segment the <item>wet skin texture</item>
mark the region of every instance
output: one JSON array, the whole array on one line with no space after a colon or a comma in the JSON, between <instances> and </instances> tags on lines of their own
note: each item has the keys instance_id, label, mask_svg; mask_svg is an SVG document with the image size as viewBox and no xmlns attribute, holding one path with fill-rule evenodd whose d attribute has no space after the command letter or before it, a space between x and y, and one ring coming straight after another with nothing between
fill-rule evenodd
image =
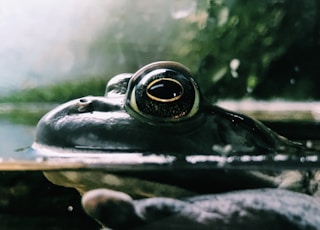
<instances>
[{"instance_id":1,"label":"wet skin texture","mask_svg":"<svg viewBox=\"0 0 320 230\"><path fill-rule=\"evenodd\" d=\"M289 141L285 138L278 135L261 123L244 115L225 110L208 102L202 95L198 85L193 78L189 70L181 64L173 62L156 62L142 68L133 74L121 74L116 76L109 81L104 96L88 96L65 103L51 111L40 120L37 127L35 142L33 148L40 148L58 147L75 152L102 153L122 152L126 153L139 152L147 154L173 154L183 162L185 155L212 154L267 154L272 155L278 152L285 152L296 153L300 151L300 145ZM130 176L142 179L181 187L196 193L220 192L235 189L269 187L278 187L277 183L245 171L239 172L220 170L198 170L197 173L181 169L168 172L157 171L147 172L122 172L117 174L123 176ZM63 177L55 176L49 179L56 184L64 183L55 179ZM149 196L155 191L147 191L144 195L131 193L131 195ZM116 188L130 193L129 189ZM91 185L88 189L96 188L98 185ZM156 195L170 195L161 193Z\"/></svg>"},{"instance_id":2,"label":"wet skin texture","mask_svg":"<svg viewBox=\"0 0 320 230\"><path fill-rule=\"evenodd\" d=\"M34 149L56 147L75 152L96 153L125 153L140 152L146 154L173 154L182 160L184 155L239 154L268 154L272 155L279 152L298 154L301 150L301 146L280 136L259 122L246 116L222 109L210 103L203 97L197 84L187 68L178 63L170 62L156 62L142 68L133 74L120 74L109 80L104 97L88 96L68 102L51 111L40 120L37 127ZM153 198L134 202L125 194L107 190L102 190L84 197L83 207L90 215L104 225L116 229L124 229L135 227L139 229L159 229L165 225L172 229L211 229L215 226L221 226L216 229L271 229L316 229L320 222L312 211L320 209L311 198L294 193L274 190L260 190L236 192L231 194L202 197L185 200L178 200L170 198ZM204 170L191 171L181 169L169 171L140 171L120 172L115 175L107 174L107 172L78 172L72 175L64 172L46 172L47 178L57 184L75 187L82 193L97 187L104 187L125 192L136 198L157 196L180 197L192 194L223 192L238 189L269 187L279 187L283 181L265 179L261 173L246 171ZM292 182L302 192L311 193L303 178L302 173L298 173L297 180ZM132 177L138 182L127 187L122 182L130 183ZM301 221L304 211L308 217ZM295 211L290 212L290 207L296 207ZM106 178L112 178L113 182L109 182ZM301 205L306 198L305 206ZM223 207L225 201L227 201L227 206ZM61 150L58 154L64 154ZM122 181L118 178L126 178Z\"/></svg>"},{"instance_id":3,"label":"wet skin texture","mask_svg":"<svg viewBox=\"0 0 320 230\"><path fill-rule=\"evenodd\" d=\"M258 154L271 154L281 151L299 151L299 146L290 142L284 138L279 136L259 122L243 115L228 111L211 104L204 99L197 84L187 68L177 63L169 62L157 62L144 67L134 74L121 74L110 80L107 86L105 97L89 96L68 102L54 109L41 119L37 127L35 143L50 146L55 146L74 149L107 152L129 152L138 151L144 153L169 154L211 154L216 153L220 154L235 153ZM228 151L221 151L225 146L229 146Z\"/></svg>"},{"instance_id":4,"label":"wet skin texture","mask_svg":"<svg viewBox=\"0 0 320 230\"><path fill-rule=\"evenodd\" d=\"M152 198L132 201L132 199L125 194L104 189L91 190L82 197L82 204L84 209L89 215L97 220L104 226L114 229L137 229L141 230L146 229L151 230L164 229L198 229L205 230L209 229L230 230L246 229L277 230L289 229L292 230L314 230L319 229L320 223L320 219L318 215L320 211L320 207L317 199L306 195L284 190L276 189L261 189L232 192L223 194L199 196L181 200L168 198Z\"/></svg>"}]
</instances>

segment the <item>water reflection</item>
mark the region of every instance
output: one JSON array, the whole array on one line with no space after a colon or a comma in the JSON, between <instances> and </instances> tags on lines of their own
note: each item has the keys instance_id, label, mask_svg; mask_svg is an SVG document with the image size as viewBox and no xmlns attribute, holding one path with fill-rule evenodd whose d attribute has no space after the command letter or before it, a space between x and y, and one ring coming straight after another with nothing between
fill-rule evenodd
<instances>
[{"instance_id":1,"label":"water reflection","mask_svg":"<svg viewBox=\"0 0 320 230\"><path fill-rule=\"evenodd\" d=\"M0 137L1 141L0 148L0 158L3 162L4 160L23 159L28 159L29 157L20 151L21 148L28 147L33 140L35 130L34 126L25 125L21 124L16 124L4 119L0 119Z\"/></svg>"}]
</instances>

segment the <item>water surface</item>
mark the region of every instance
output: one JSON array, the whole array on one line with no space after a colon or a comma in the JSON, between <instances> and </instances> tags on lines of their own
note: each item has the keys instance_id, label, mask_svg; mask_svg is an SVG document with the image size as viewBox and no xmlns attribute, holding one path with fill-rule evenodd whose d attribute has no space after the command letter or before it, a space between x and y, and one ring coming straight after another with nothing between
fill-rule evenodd
<instances>
[{"instance_id":1,"label":"water surface","mask_svg":"<svg viewBox=\"0 0 320 230\"><path fill-rule=\"evenodd\" d=\"M29 158L23 155L20 150L23 148L30 146L33 141L34 133L36 127L22 124L16 124L5 119L0 119L0 137L1 141L0 148L0 157L1 161L8 160Z\"/></svg>"}]
</instances>

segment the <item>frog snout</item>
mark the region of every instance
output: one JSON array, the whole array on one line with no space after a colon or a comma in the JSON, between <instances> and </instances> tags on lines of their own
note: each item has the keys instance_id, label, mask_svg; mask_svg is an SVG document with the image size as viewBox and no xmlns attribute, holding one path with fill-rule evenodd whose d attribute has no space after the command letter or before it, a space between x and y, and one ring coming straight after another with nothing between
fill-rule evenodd
<instances>
[{"instance_id":1,"label":"frog snout","mask_svg":"<svg viewBox=\"0 0 320 230\"><path fill-rule=\"evenodd\" d=\"M78 100L76 104L77 106L77 111L81 113L89 112L90 113L94 111L106 112L115 111L119 111L117 110L121 109L121 104L119 104L119 99L111 99L100 97L87 96L79 99Z\"/></svg>"}]
</instances>

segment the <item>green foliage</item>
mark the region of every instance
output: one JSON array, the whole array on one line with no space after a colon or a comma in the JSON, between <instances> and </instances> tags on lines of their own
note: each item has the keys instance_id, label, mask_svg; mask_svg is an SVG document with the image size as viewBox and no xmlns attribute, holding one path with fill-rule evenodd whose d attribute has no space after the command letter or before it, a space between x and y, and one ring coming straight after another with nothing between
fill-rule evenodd
<instances>
[{"instance_id":1,"label":"green foliage","mask_svg":"<svg viewBox=\"0 0 320 230\"><path fill-rule=\"evenodd\" d=\"M197 76L203 90L206 95L212 98L223 97L242 97L251 93L251 96L258 96L264 98L272 96L285 96L291 98L304 98L311 92L304 88L307 84L300 84L301 88L298 94L294 91L286 90L292 87L290 80L293 76L282 76L278 73L289 73L295 67L309 62L313 54L319 54L315 50L309 54L309 58L302 60L298 58L300 54L296 52L287 52L298 47L314 47L317 35L313 32L317 30L317 19L319 12L319 3L313 0L303 1L273 1L265 0L259 1L239 0L235 1L221 0L210 1L206 26L202 31L195 42L201 45L199 50L202 60L199 66ZM289 55L294 55L295 59L288 65L284 65L275 72L270 71L279 59L284 59ZM283 91L279 90L275 93L272 86L278 84L280 78L285 79L280 86ZM240 64L236 68L232 68L232 61L236 61ZM263 90L267 82L272 87ZM305 78L308 76L300 76Z\"/></svg>"},{"instance_id":2,"label":"green foliage","mask_svg":"<svg viewBox=\"0 0 320 230\"><path fill-rule=\"evenodd\" d=\"M102 96L105 90L106 80L107 79L100 77L83 80L71 81L66 81L62 83L15 92L5 97L0 98L0 107L2 106L11 105L9 109L3 109L0 113L0 118L6 119L16 124L35 125L45 113L47 113L51 106L42 106L42 103L48 103L54 107L56 103L59 104L74 99L89 95L95 95Z\"/></svg>"},{"instance_id":3,"label":"green foliage","mask_svg":"<svg viewBox=\"0 0 320 230\"><path fill-rule=\"evenodd\" d=\"M35 126L43 115L48 112L48 111L44 109L42 110L33 111L29 109L23 108L22 109L17 106L18 107L14 109L6 112L4 113L0 113L0 119L4 119L9 120L9 121L14 123L15 124L22 124L26 125Z\"/></svg>"},{"instance_id":4,"label":"green foliage","mask_svg":"<svg viewBox=\"0 0 320 230\"><path fill-rule=\"evenodd\" d=\"M8 96L0 98L0 102L55 102L59 103L63 102L77 98L89 95L98 95L102 96L104 94L106 83L106 79L99 77L82 80L72 81L67 81L53 85L42 87L19 91L13 93Z\"/></svg>"}]
</instances>

